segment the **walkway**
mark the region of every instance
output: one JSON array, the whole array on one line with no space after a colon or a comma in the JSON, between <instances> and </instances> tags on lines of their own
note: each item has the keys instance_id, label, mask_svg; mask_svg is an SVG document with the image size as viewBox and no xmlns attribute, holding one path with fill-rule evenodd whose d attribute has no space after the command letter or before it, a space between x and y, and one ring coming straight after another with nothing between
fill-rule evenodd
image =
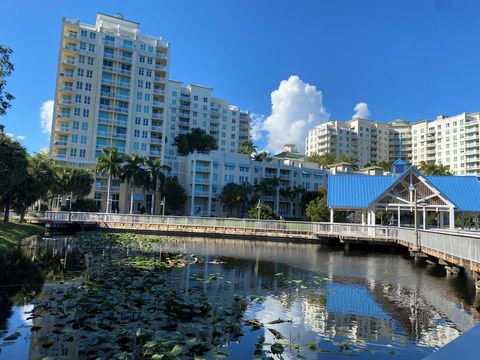
<instances>
[{"instance_id":1,"label":"walkway","mask_svg":"<svg viewBox=\"0 0 480 360\"><path fill-rule=\"evenodd\" d=\"M357 242L380 243L390 243L405 246L417 254L422 254L436 258L443 265L452 264L472 271L476 281L480 285L480 232L458 232L446 229L416 230L411 228L353 224L300 222L292 221L277 221L229 218L214 218L136 215L93 213L71 212L46 212L43 217L35 219L39 222L45 223L47 227L56 227L71 224L94 225L103 228L153 231L173 233L191 233L211 235L240 236L251 236L275 238L303 239L316 240L327 238L336 238L348 245Z\"/></svg>"}]
</instances>

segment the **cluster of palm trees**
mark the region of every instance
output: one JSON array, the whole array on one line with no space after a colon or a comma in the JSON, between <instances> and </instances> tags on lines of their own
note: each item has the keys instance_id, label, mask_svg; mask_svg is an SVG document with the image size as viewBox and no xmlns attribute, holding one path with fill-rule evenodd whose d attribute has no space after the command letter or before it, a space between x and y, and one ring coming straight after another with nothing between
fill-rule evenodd
<instances>
[{"instance_id":1,"label":"cluster of palm trees","mask_svg":"<svg viewBox=\"0 0 480 360\"><path fill-rule=\"evenodd\" d=\"M150 213L154 215L155 209L155 194L158 192L163 195L163 187L167 176L166 174L171 170L169 166L161 164L160 158L148 159L135 153L128 155L119 153L117 148L104 148L97 160L96 173L108 176L106 213L111 212L111 183L113 179L119 179L123 182L125 181L131 186L130 203L130 214L133 214L134 188L141 188L144 193L148 192L152 192L152 203Z\"/></svg>"}]
</instances>

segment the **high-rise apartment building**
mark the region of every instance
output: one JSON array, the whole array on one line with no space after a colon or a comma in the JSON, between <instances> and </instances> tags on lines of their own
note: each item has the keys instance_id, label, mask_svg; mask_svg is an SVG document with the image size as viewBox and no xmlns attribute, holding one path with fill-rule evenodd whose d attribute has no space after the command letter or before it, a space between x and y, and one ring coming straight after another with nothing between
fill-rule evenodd
<instances>
[{"instance_id":1,"label":"high-rise apartment building","mask_svg":"<svg viewBox=\"0 0 480 360\"><path fill-rule=\"evenodd\" d=\"M438 116L434 121L424 120L411 124L412 142L412 163L417 166L421 161L446 165L456 175L473 175L480 176L480 134L479 130L480 120L480 113L476 112L464 113L450 117L442 115Z\"/></svg>"},{"instance_id":2,"label":"high-rise apartment building","mask_svg":"<svg viewBox=\"0 0 480 360\"><path fill-rule=\"evenodd\" d=\"M145 36L140 33L138 23L126 20L119 14L112 16L97 13L95 25L87 25L75 20L64 18L62 24L51 140L51 154L54 159L71 165L82 166L93 165L102 148L117 147L121 153L129 153L136 151L144 155L153 157L162 156L165 146L164 126L165 98L168 75L169 53L170 45L158 37Z\"/></svg>"},{"instance_id":3,"label":"high-rise apartment building","mask_svg":"<svg viewBox=\"0 0 480 360\"><path fill-rule=\"evenodd\" d=\"M139 23L124 19L119 13L114 16L97 13L95 25L84 24L77 20L63 18L62 23L51 137L50 154L58 162L70 166L93 167L103 148L116 148L122 153L129 154L135 152L148 158L161 157L162 163L170 165L174 176L181 176L185 160L178 156L173 142L177 135L186 133L197 126L218 139L218 153L233 154L238 152L242 143L249 138L250 114L223 100L212 96L213 88L196 85L183 86L181 82L169 80L170 45L160 37L145 36L139 32ZM111 185L112 197L112 209L122 211L129 208L127 197L119 195L130 191L126 185L115 179ZM93 197L101 207L106 208L107 179L97 175ZM146 204L152 198L151 194L144 195L140 192L134 196L135 205Z\"/></svg>"},{"instance_id":4,"label":"high-rise apartment building","mask_svg":"<svg viewBox=\"0 0 480 360\"><path fill-rule=\"evenodd\" d=\"M387 124L360 119L356 119L344 122L334 121L325 122L310 130L306 139L306 146L305 151L307 155L329 153L337 157L347 155L358 159L358 165L363 166L368 163L379 162L385 160L393 161L399 158L416 166L422 162L446 165L456 175L471 175L480 176L480 112L471 112L448 117L443 115L438 116L435 120L423 120L412 123L402 120L396 120Z\"/></svg>"},{"instance_id":5,"label":"high-rise apartment building","mask_svg":"<svg viewBox=\"0 0 480 360\"><path fill-rule=\"evenodd\" d=\"M338 158L345 156L350 156L356 158L359 166L363 166L369 163L373 163L388 160L389 146L389 124L357 118L349 121L329 121L321 124L310 130L306 139L305 146L305 154L308 156L315 153L322 154L330 154Z\"/></svg>"}]
</instances>

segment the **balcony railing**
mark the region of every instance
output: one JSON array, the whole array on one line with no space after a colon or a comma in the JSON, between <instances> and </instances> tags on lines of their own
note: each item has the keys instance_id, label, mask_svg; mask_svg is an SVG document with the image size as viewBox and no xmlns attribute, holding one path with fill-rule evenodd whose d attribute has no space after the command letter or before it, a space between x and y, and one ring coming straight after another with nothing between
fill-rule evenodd
<instances>
[{"instance_id":1,"label":"balcony railing","mask_svg":"<svg viewBox=\"0 0 480 360\"><path fill-rule=\"evenodd\" d=\"M107 124L111 125L122 126L127 127L128 125L126 121L117 120L115 119L111 119L99 118L98 122L102 124Z\"/></svg>"},{"instance_id":2,"label":"balcony railing","mask_svg":"<svg viewBox=\"0 0 480 360\"><path fill-rule=\"evenodd\" d=\"M149 154L151 155L149 156L161 156L161 151L150 150Z\"/></svg>"},{"instance_id":3,"label":"balcony railing","mask_svg":"<svg viewBox=\"0 0 480 360\"><path fill-rule=\"evenodd\" d=\"M151 117L154 119L164 120L163 119L163 115L161 114L152 113Z\"/></svg>"},{"instance_id":4,"label":"balcony railing","mask_svg":"<svg viewBox=\"0 0 480 360\"><path fill-rule=\"evenodd\" d=\"M163 131L163 127L162 126L158 126L152 125L151 128L152 131L161 132Z\"/></svg>"}]
</instances>

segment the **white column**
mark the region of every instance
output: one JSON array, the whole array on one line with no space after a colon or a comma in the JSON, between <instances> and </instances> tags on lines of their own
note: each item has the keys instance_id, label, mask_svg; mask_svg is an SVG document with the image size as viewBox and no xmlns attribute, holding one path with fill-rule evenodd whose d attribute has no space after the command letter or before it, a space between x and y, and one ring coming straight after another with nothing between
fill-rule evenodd
<instances>
[{"instance_id":1,"label":"white column","mask_svg":"<svg viewBox=\"0 0 480 360\"><path fill-rule=\"evenodd\" d=\"M440 228L444 228L444 213L440 211L438 215L439 217L439 226Z\"/></svg>"},{"instance_id":2,"label":"white column","mask_svg":"<svg viewBox=\"0 0 480 360\"><path fill-rule=\"evenodd\" d=\"M401 221L400 223L401 217L401 213L400 206L398 206L397 217L397 226L400 227L401 225Z\"/></svg>"},{"instance_id":3,"label":"white column","mask_svg":"<svg viewBox=\"0 0 480 360\"><path fill-rule=\"evenodd\" d=\"M194 198L195 200L195 185L196 167L196 160L194 157L193 161L192 180L191 178L192 183L191 190L191 210L190 215L193 216L195 211L194 206L195 208L195 203Z\"/></svg>"},{"instance_id":4,"label":"white column","mask_svg":"<svg viewBox=\"0 0 480 360\"><path fill-rule=\"evenodd\" d=\"M376 221L376 214L375 210L371 210L370 213L370 225L375 225Z\"/></svg>"},{"instance_id":5,"label":"white column","mask_svg":"<svg viewBox=\"0 0 480 360\"><path fill-rule=\"evenodd\" d=\"M461 229L464 229L464 215L462 212L461 217Z\"/></svg>"},{"instance_id":6,"label":"white column","mask_svg":"<svg viewBox=\"0 0 480 360\"><path fill-rule=\"evenodd\" d=\"M330 223L334 223L334 209L332 208L330 208Z\"/></svg>"},{"instance_id":7,"label":"white column","mask_svg":"<svg viewBox=\"0 0 480 360\"><path fill-rule=\"evenodd\" d=\"M455 227L455 212L454 208L451 208L449 211L449 227L450 229L454 229Z\"/></svg>"},{"instance_id":8,"label":"white column","mask_svg":"<svg viewBox=\"0 0 480 360\"><path fill-rule=\"evenodd\" d=\"M362 210L361 215L362 225L365 225L365 212L363 211Z\"/></svg>"},{"instance_id":9,"label":"white column","mask_svg":"<svg viewBox=\"0 0 480 360\"><path fill-rule=\"evenodd\" d=\"M426 209L427 208L423 207L423 228L425 231L426 227L427 218L426 215Z\"/></svg>"}]
</instances>

